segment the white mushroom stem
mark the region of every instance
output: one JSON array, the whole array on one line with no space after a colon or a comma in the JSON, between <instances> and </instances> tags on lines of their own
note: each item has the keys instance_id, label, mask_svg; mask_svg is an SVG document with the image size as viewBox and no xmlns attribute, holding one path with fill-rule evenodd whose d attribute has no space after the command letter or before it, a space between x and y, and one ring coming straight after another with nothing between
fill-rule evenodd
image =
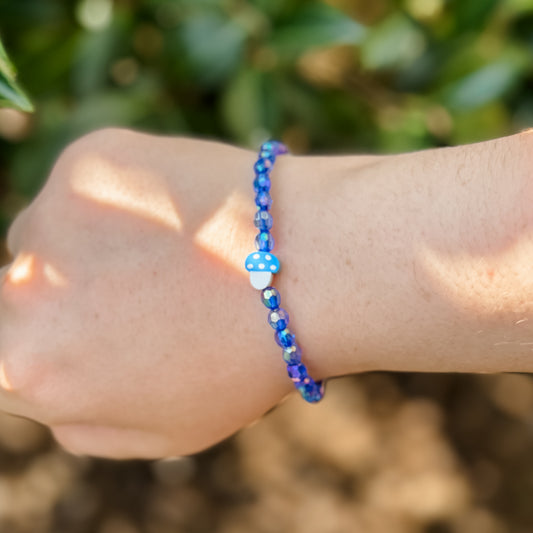
<instances>
[{"instance_id":1,"label":"white mushroom stem","mask_svg":"<svg viewBox=\"0 0 533 533\"><path fill-rule=\"evenodd\" d=\"M272 272L266 271L250 271L250 280L251 284L254 288L258 290L262 290L272 284L273 275Z\"/></svg>"}]
</instances>

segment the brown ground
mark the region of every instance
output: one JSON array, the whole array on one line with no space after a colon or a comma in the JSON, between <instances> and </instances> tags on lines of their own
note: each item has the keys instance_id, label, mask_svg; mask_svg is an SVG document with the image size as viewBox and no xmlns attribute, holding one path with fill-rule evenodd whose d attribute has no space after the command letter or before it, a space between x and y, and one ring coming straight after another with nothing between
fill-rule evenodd
<instances>
[{"instance_id":1,"label":"brown ground","mask_svg":"<svg viewBox=\"0 0 533 533\"><path fill-rule=\"evenodd\" d=\"M252 426L225 442L197 456L157 462L117 462L74 457L58 450L45 429L32 423L5 415L0 415L0 533L416 533L528 533L533 529L533 382L528 376L511 374L486 376L374 373L330 381L325 402L311 407L295 395Z\"/></svg>"}]
</instances>

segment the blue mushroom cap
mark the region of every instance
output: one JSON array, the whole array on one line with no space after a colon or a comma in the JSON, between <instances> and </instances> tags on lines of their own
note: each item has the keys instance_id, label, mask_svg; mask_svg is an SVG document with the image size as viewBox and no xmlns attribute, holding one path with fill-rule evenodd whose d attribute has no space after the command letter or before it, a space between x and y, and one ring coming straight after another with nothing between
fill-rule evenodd
<instances>
[{"instance_id":1,"label":"blue mushroom cap","mask_svg":"<svg viewBox=\"0 0 533 533\"><path fill-rule=\"evenodd\" d=\"M273 253L258 251L249 254L246 259L245 264L246 270L252 272L266 272L277 273L280 268L280 263L278 259Z\"/></svg>"}]
</instances>

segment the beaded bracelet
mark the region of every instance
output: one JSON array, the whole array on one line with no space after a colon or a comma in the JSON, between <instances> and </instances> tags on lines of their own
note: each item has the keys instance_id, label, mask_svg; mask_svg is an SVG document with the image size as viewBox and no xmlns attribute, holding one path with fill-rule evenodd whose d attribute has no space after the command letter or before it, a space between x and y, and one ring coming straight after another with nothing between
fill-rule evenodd
<instances>
[{"instance_id":1,"label":"beaded bracelet","mask_svg":"<svg viewBox=\"0 0 533 533\"><path fill-rule=\"evenodd\" d=\"M280 294L277 289L271 286L273 275L280 270L280 261L271 251L274 246L274 240L270 232L273 224L273 219L269 211L272 204L272 199L269 192L271 185L270 174L277 156L288 152L285 145L277 141L267 141L260 148L258 159L254 166L255 178L253 184L256 195L255 200L257 211L254 218L254 225L260 230L255 239L256 252L249 253L245 262L245 269L250 272L250 282L254 288L261 291L261 299L263 303L269 310L268 321L275 331L275 339L278 345L283 349L282 356L287 366L288 375L303 398L310 403L315 403L321 400L324 394L324 385L322 381L316 382L308 375L307 368L301 361L301 348L295 343L295 335L288 329L289 317L288 312L280 307Z\"/></svg>"}]
</instances>

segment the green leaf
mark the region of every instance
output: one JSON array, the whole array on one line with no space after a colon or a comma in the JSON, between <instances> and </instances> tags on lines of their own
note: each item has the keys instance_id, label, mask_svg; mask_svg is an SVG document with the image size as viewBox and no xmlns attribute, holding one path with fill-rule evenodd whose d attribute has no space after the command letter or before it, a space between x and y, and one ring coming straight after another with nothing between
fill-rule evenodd
<instances>
[{"instance_id":1,"label":"green leaf","mask_svg":"<svg viewBox=\"0 0 533 533\"><path fill-rule=\"evenodd\" d=\"M288 3L290 3L290 0L250 0L250 4L254 7L265 13L268 17L272 20L279 16L286 8Z\"/></svg>"},{"instance_id":2,"label":"green leaf","mask_svg":"<svg viewBox=\"0 0 533 533\"><path fill-rule=\"evenodd\" d=\"M453 131L451 141L454 144L462 144L475 142L483 140L493 139L499 136L511 134L516 130L509 117L505 104L499 101L494 101L489 104L465 111L453 114Z\"/></svg>"},{"instance_id":3,"label":"green leaf","mask_svg":"<svg viewBox=\"0 0 533 533\"><path fill-rule=\"evenodd\" d=\"M16 81L16 71L9 59L1 41L0 42L0 106L14 107L23 111L30 112L34 110L33 106L29 99Z\"/></svg>"},{"instance_id":4,"label":"green leaf","mask_svg":"<svg viewBox=\"0 0 533 533\"><path fill-rule=\"evenodd\" d=\"M487 24L487 20L492 16L496 8L502 3L498 0L470 0L465 2L464 0L451 0L450 6L454 11L456 22L456 32L461 33L483 27Z\"/></svg>"},{"instance_id":5,"label":"green leaf","mask_svg":"<svg viewBox=\"0 0 533 533\"><path fill-rule=\"evenodd\" d=\"M100 30L83 33L80 38L71 72L75 94L79 97L86 97L97 91L102 90L108 83L109 70L113 60L119 57L120 45L123 40L125 31L122 23L115 19L111 25Z\"/></svg>"},{"instance_id":6,"label":"green leaf","mask_svg":"<svg viewBox=\"0 0 533 533\"><path fill-rule=\"evenodd\" d=\"M452 110L470 110L478 108L502 97L519 82L525 70L529 68L529 55L521 50L515 49L510 49L499 56L497 60L476 70L444 88L442 95L444 101Z\"/></svg>"},{"instance_id":7,"label":"green leaf","mask_svg":"<svg viewBox=\"0 0 533 533\"><path fill-rule=\"evenodd\" d=\"M191 15L183 26L181 36L191 67L196 76L197 80L206 85L212 85L228 78L238 67L243 55L246 33L244 28L229 18L214 12Z\"/></svg>"},{"instance_id":8,"label":"green leaf","mask_svg":"<svg viewBox=\"0 0 533 533\"><path fill-rule=\"evenodd\" d=\"M222 98L221 105L221 111L227 126L236 140L251 147L272 134L277 129L280 111L280 103L271 76L267 73L256 70L248 69L240 72L228 86Z\"/></svg>"},{"instance_id":9,"label":"green leaf","mask_svg":"<svg viewBox=\"0 0 533 533\"><path fill-rule=\"evenodd\" d=\"M342 12L328 5L318 1L314 1L305 4L295 12L291 19L274 31L272 35L270 44L277 52L285 58L298 56L312 48L333 46L339 44L357 44L361 42L365 33L365 28L360 24Z\"/></svg>"},{"instance_id":10,"label":"green leaf","mask_svg":"<svg viewBox=\"0 0 533 533\"><path fill-rule=\"evenodd\" d=\"M425 42L423 34L408 17L399 13L394 13L370 31L367 38L361 48L361 57L363 65L368 69L379 69L397 67L410 63L424 52Z\"/></svg>"}]
</instances>

